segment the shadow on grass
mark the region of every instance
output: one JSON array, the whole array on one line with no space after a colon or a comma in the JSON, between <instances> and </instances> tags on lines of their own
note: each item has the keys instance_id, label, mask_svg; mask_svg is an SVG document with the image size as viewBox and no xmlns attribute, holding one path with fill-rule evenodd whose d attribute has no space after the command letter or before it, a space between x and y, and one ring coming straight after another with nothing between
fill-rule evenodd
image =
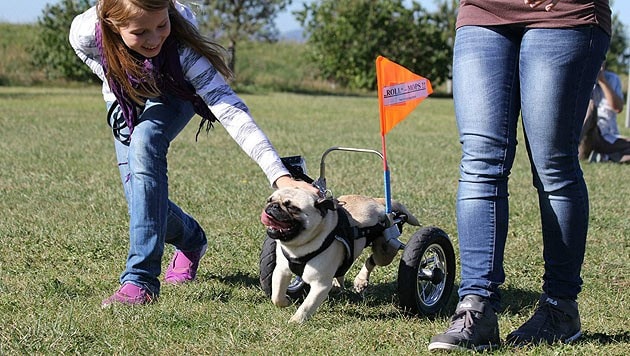
<instances>
[{"instance_id":1,"label":"shadow on grass","mask_svg":"<svg viewBox=\"0 0 630 356\"><path fill-rule=\"evenodd\" d=\"M630 331L624 331L617 334L612 334L612 335L605 333L594 333L584 332L583 336L577 341L583 343L585 342L588 343L607 344L630 343Z\"/></svg>"},{"instance_id":2,"label":"shadow on grass","mask_svg":"<svg viewBox=\"0 0 630 356\"><path fill-rule=\"evenodd\" d=\"M251 275L241 271L236 271L238 272L232 274L226 275L221 275L210 273L205 273L197 277L200 280L216 280L233 287L239 286L248 287L255 287L260 286L260 284L258 276L251 276Z\"/></svg>"},{"instance_id":3,"label":"shadow on grass","mask_svg":"<svg viewBox=\"0 0 630 356\"><path fill-rule=\"evenodd\" d=\"M358 304L362 304L371 309L380 310L384 307L394 305L398 311L392 312L380 312L375 314L371 312L367 313L350 313L364 318L367 317L380 320L384 319L401 317L399 315L405 315L409 317L414 317L430 319L434 319L440 317L450 316L454 311L457 301L457 297L454 292L450 295L447 304L436 315L418 315L407 312L401 307L398 297L398 290L397 281L394 282L375 284L370 285L363 296L357 293L353 290L351 285L346 284L346 290L336 294L331 294L329 303L338 304L349 302Z\"/></svg>"},{"instance_id":4,"label":"shadow on grass","mask_svg":"<svg viewBox=\"0 0 630 356\"><path fill-rule=\"evenodd\" d=\"M502 303L501 312L505 314L519 314L523 312L528 313L532 312L540 296L540 292L532 290L528 290L517 288L508 287L501 289Z\"/></svg>"},{"instance_id":5,"label":"shadow on grass","mask_svg":"<svg viewBox=\"0 0 630 356\"><path fill-rule=\"evenodd\" d=\"M364 296L359 295L352 290L351 284L346 280L346 290L333 292L329 295L328 302L332 305L342 305L349 302L355 304L363 304L369 308L378 309L393 304L399 307L397 293L397 281L370 285ZM505 288L501 290L503 307L501 313L511 315L532 312L540 295L537 291L514 288ZM233 287L260 287L259 277L241 271L228 275L220 275L208 273L199 276L201 280L216 280ZM578 342L583 343L609 344L630 342L630 332L624 331L616 334L585 332ZM418 318L434 319L438 317L449 316L454 312L458 300L457 291L459 286L455 284L447 305L436 315L430 316L417 315ZM397 318L404 313L400 308L399 312L392 311L386 312L368 313L345 311L345 313L362 318L370 318L381 320Z\"/></svg>"},{"instance_id":6,"label":"shadow on grass","mask_svg":"<svg viewBox=\"0 0 630 356\"><path fill-rule=\"evenodd\" d=\"M508 288L501 291L502 297L502 308L501 312L505 314L517 314L521 312L531 312L537 303L540 293L535 291L516 288ZM398 303L397 288L397 282L375 284L369 287L364 298L350 290L346 290L341 297L352 300L363 301L367 306L374 307L379 307L393 302ZM450 315L454 313L458 300L457 292L459 285L454 284L452 293L446 305L439 314L440 316ZM352 295L352 297L346 297L343 295Z\"/></svg>"},{"instance_id":7,"label":"shadow on grass","mask_svg":"<svg viewBox=\"0 0 630 356\"><path fill-rule=\"evenodd\" d=\"M397 288L397 282L390 282L370 286L367 291L364 297L362 297L351 290L347 290L339 295L331 296L332 303L351 301L359 303L363 303L367 306L377 308L393 303L399 307ZM540 293L535 291L516 288L506 288L501 291L502 297L502 308L501 313L511 315L526 313L528 314L532 312L538 300ZM418 316L433 319L439 317L448 317L452 315L456 308L458 300L457 292L459 285L455 284L452 292L447 303L436 315L426 316Z\"/></svg>"},{"instance_id":8,"label":"shadow on grass","mask_svg":"<svg viewBox=\"0 0 630 356\"><path fill-rule=\"evenodd\" d=\"M344 291L332 292L329 296L329 303L337 304L341 304L349 302L358 304L362 303L368 307L377 308L393 304L399 306L397 287L397 281L375 284L371 284L363 296L354 292L351 279L346 278ZM501 291L502 297L502 308L501 312L505 314L511 314L530 313L533 309L539 297L539 292L517 288L506 288ZM215 280L232 287L260 287L260 282L258 276L254 276L242 271L238 271L234 273L225 275L206 273L197 277L201 280ZM458 301L457 290L459 286L455 283L453 290L445 307L434 317L443 316L450 316L455 310Z\"/></svg>"}]
</instances>

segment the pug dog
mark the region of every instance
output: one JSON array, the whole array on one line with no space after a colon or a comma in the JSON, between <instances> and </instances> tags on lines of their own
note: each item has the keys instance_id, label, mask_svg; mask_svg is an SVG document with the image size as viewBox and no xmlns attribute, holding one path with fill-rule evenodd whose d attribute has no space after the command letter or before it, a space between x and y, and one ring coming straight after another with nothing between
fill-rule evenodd
<instances>
[{"instance_id":1,"label":"pug dog","mask_svg":"<svg viewBox=\"0 0 630 356\"><path fill-rule=\"evenodd\" d=\"M357 195L346 195L333 199L322 199L315 193L299 188L284 188L276 190L269 198L261 214L261 221L266 227L267 235L276 241L276 265L272 275L272 287L271 300L276 306L285 307L292 304L285 293L295 273L301 276L302 280L310 285L310 290L302 303L288 322L295 323L303 323L312 316L327 297L333 287L343 288L345 274L354 260L358 258L371 240L371 254L354 280L354 290L361 294L368 286L370 274L376 266L385 266L391 263L399 248L387 242L382 230L377 227L386 225L387 216L384 199ZM408 224L419 226L418 220L400 202L392 201L392 210L406 215ZM371 230L371 236L346 236L361 229Z\"/></svg>"}]
</instances>

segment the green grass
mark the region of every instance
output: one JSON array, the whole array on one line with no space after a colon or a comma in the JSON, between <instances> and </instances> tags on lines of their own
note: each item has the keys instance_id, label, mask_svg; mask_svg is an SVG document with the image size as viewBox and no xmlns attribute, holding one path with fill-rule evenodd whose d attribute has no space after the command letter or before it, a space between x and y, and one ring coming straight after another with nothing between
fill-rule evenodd
<instances>
[{"instance_id":1,"label":"green grass","mask_svg":"<svg viewBox=\"0 0 630 356\"><path fill-rule=\"evenodd\" d=\"M195 142L196 118L174 142L169 157L170 197L198 219L208 234L210 248L200 267L197 283L162 287L160 302L146 307L100 310L100 301L114 292L127 252L127 218L110 135L105 123L103 102L98 88L0 88L0 354L281 354L323 354L398 355L425 354L429 338L447 327L447 315L434 319L404 316L397 308L396 281L398 258L389 266L376 270L365 300L348 293L329 298L310 321L301 326L286 324L296 307L276 308L258 287L258 260L264 232L258 216L271 189L257 166L242 153L220 126ZM583 271L584 289L579 299L585 336L579 343L567 346L542 346L518 351L504 346L497 353L625 355L629 348L629 266L628 165L588 164L583 165L591 196L591 228ZM436 225L448 232L456 244L454 204L458 172L459 146L454 123L452 100L429 98L387 136L393 197L402 201L427 225ZM304 154L313 177L318 176L319 159L324 150L334 145L380 149L376 97L324 96L273 93L243 95L257 121L283 155ZM511 182L511 226L506 254L505 310L499 314L502 338L529 316L541 285L542 263L537 203L521 139ZM337 196L348 192L382 196L382 167L371 155L339 152L331 154L326 162L328 184ZM167 248L162 265L172 256L172 248ZM358 270L358 263L348 274L352 277ZM407 228L403 240L413 231Z\"/></svg>"}]
</instances>

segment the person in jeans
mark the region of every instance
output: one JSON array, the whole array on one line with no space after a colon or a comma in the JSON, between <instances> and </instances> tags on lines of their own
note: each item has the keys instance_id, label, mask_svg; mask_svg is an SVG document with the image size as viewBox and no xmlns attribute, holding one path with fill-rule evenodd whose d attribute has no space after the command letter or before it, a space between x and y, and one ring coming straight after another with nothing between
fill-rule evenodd
<instances>
[{"instance_id":1,"label":"person in jeans","mask_svg":"<svg viewBox=\"0 0 630 356\"><path fill-rule=\"evenodd\" d=\"M76 53L103 82L103 93L108 113L108 120L115 138L114 143L129 214L129 250L125 270L120 277L121 287L111 296L102 301L103 308L113 304L138 305L154 301L159 296L160 286L161 261L166 243L174 245L176 250L165 274L165 282L175 284L191 281L195 279L200 260L208 247L205 232L195 219L168 198L167 155L170 144L196 113L202 117L200 128L218 121L247 154L258 164L274 188L298 186L318 192L316 188L305 182L293 180L271 143L252 118L246 105L225 82L224 77L229 78L231 73L224 59L224 48L198 34L194 17L189 8L173 0L99 0L96 5L74 19L70 31L70 42Z\"/></svg>"},{"instance_id":2,"label":"person in jeans","mask_svg":"<svg viewBox=\"0 0 630 356\"><path fill-rule=\"evenodd\" d=\"M577 300L582 284L580 272L584 257L589 214L588 193L577 155L581 128L593 87L610 42L611 12L608 1L559 0L549 1L519 0L462 0L459 7L453 61L453 90L456 119L462 148L456 210L461 269L461 282L458 292L460 300L447 330L431 339L428 349L487 349L500 345L499 327L496 314L501 302L499 287L505 280L503 262L509 220L508 181L517 146L517 120L521 114L525 141L541 215L544 268L542 292L532 317L507 337L507 343L518 345L545 342L570 342L582 335Z\"/></svg>"}]
</instances>

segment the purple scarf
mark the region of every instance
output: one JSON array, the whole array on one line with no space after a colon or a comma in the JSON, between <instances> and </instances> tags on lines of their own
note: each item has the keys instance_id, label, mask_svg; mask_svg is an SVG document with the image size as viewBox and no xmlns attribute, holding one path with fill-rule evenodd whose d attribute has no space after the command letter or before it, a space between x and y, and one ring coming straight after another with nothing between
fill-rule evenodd
<instances>
[{"instance_id":1,"label":"purple scarf","mask_svg":"<svg viewBox=\"0 0 630 356\"><path fill-rule=\"evenodd\" d=\"M197 93L193 86L185 79L178 52L178 41L172 36L168 36L159 54L153 58L144 60L144 67L148 75L155 76L158 87L161 93L170 94L192 103L195 111L202 118L196 136L196 140L205 123L207 132L217 119L203 99ZM132 100L116 81L108 79L108 84L119 105L129 131L129 140L142 107ZM107 60L103 54L101 23L97 23L95 33L97 47L100 55L104 72L106 75L108 68ZM129 77L128 78L132 85L138 85L142 79ZM165 100L164 95L159 98Z\"/></svg>"}]
</instances>

